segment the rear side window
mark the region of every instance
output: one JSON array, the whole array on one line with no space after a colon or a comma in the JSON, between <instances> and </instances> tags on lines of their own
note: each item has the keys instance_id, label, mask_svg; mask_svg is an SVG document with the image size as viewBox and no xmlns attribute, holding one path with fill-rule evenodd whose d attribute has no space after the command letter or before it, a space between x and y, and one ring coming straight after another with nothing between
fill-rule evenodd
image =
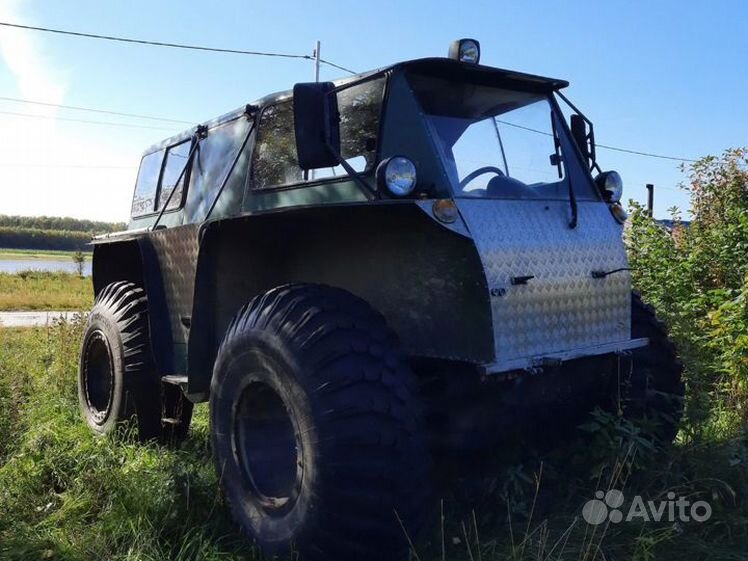
<instances>
[{"instance_id":1,"label":"rear side window","mask_svg":"<svg viewBox=\"0 0 748 561\"><path fill-rule=\"evenodd\" d=\"M217 194L217 191L225 180L227 181L213 216L218 218L225 210L238 207L242 202L230 198L242 194L248 166L247 157L248 151L246 147L239 157L230 177L226 180L232 164L237 158L237 154L246 138L251 123L243 117L210 130L207 137L200 142L193 157L187 207L191 220L204 220Z\"/></svg>"},{"instance_id":2,"label":"rear side window","mask_svg":"<svg viewBox=\"0 0 748 561\"><path fill-rule=\"evenodd\" d=\"M144 156L139 169L133 200L131 214L135 217L153 213L155 210L155 203L159 177L164 153L164 149Z\"/></svg>"},{"instance_id":3,"label":"rear side window","mask_svg":"<svg viewBox=\"0 0 748 561\"><path fill-rule=\"evenodd\" d=\"M185 169L188 161L192 142L188 140L169 148L166 155L166 161L164 167L159 194L158 211L169 201L167 210L180 208L182 204L184 186L187 180L187 175L188 169ZM174 194L170 197L172 190L175 190Z\"/></svg>"},{"instance_id":4,"label":"rear side window","mask_svg":"<svg viewBox=\"0 0 748 561\"><path fill-rule=\"evenodd\" d=\"M267 107L262 113L259 122L253 169L254 188L260 189L303 182L303 172L299 167L296 153L292 99ZM380 114L384 91L385 81L384 77L345 88L337 93L340 118L341 156L358 171L370 169L375 163ZM347 175L341 165L331 169L314 170L309 179Z\"/></svg>"}]
</instances>

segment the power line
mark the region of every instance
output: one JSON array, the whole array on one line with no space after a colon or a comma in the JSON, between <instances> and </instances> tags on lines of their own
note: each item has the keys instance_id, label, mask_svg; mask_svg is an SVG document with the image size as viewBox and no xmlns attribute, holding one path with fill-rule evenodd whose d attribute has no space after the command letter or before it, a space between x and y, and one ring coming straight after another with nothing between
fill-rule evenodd
<instances>
[{"instance_id":1,"label":"power line","mask_svg":"<svg viewBox=\"0 0 748 561\"><path fill-rule=\"evenodd\" d=\"M696 162L699 160L663 155L653 153L621 148L602 144L597 144L596 142L596 147L614 151L649 157L669 160L685 162Z\"/></svg>"},{"instance_id":2,"label":"power line","mask_svg":"<svg viewBox=\"0 0 748 561\"><path fill-rule=\"evenodd\" d=\"M0 115L18 116L19 117L56 120L81 123L130 128L158 130L174 130L166 127L162 127L142 125L131 124L100 121L70 118L51 116L25 113L6 111L0 111Z\"/></svg>"},{"instance_id":3,"label":"power line","mask_svg":"<svg viewBox=\"0 0 748 561\"><path fill-rule=\"evenodd\" d=\"M75 106L28 100L10 97L0 96L0 101L7 101L17 103L21 103L60 108L64 109L82 111L103 114L136 118L143 119L161 121L182 124L194 125L193 122L175 119L138 114L91 108L79 106Z\"/></svg>"},{"instance_id":4,"label":"power line","mask_svg":"<svg viewBox=\"0 0 748 561\"><path fill-rule=\"evenodd\" d=\"M334 63L325 59L320 58L320 62L327 65L332 67L343 71L353 75L357 74L357 72L355 71Z\"/></svg>"},{"instance_id":5,"label":"power line","mask_svg":"<svg viewBox=\"0 0 748 561\"><path fill-rule=\"evenodd\" d=\"M315 59L310 55L244 50L175 43L122 37L57 29L4 22L0 22L0 26L51 33L84 38L112 41L132 44L202 51L230 54L236 54L310 60ZM354 71L321 58L319 62L355 75Z\"/></svg>"},{"instance_id":6,"label":"power line","mask_svg":"<svg viewBox=\"0 0 748 561\"><path fill-rule=\"evenodd\" d=\"M0 163L0 167L5 168L61 168L84 169L108 169L131 170L137 168L137 164L126 166L116 165L77 164L51 164L29 163Z\"/></svg>"},{"instance_id":7,"label":"power line","mask_svg":"<svg viewBox=\"0 0 748 561\"><path fill-rule=\"evenodd\" d=\"M603 144L595 143L595 147L624 153L662 159L685 162L695 162L699 160L657 154L653 153L621 148ZM497 122L516 128L548 136L553 136L551 133L533 128L520 125L496 118Z\"/></svg>"},{"instance_id":8,"label":"power line","mask_svg":"<svg viewBox=\"0 0 748 561\"><path fill-rule=\"evenodd\" d=\"M314 56L308 55L222 48L129 38L98 34L80 32L4 22L0 22L0 26L58 34L76 37L162 47L223 53L286 58L295 59L314 60ZM647 157L685 162L697 162L693 159L670 156L600 144L595 144L598 148ZM39 102L27 102L60 107L116 115L165 121L186 124L193 124L186 121L109 111L50 104ZM320 57L319 62L351 74L357 73L353 70L342 66ZM499 121L510 126L546 135L550 133L503 121ZM0 98L9 101L25 101L9 98ZM97 123L113 125L115 123ZM135 127L137 125L119 125Z\"/></svg>"}]
</instances>

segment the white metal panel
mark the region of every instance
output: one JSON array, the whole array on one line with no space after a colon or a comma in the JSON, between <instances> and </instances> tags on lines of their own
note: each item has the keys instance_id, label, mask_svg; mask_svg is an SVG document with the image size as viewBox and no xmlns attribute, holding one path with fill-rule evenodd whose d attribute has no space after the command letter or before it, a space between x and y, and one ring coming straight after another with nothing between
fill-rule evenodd
<instances>
[{"instance_id":1,"label":"white metal panel","mask_svg":"<svg viewBox=\"0 0 748 561\"><path fill-rule=\"evenodd\" d=\"M630 276L627 270L602 278L592 278L591 271L609 271L627 266L625 249L621 239L622 227L615 221L605 203L578 201L578 227L569 229L570 208L568 201L463 199L456 201L478 249L490 289L496 360L492 367L496 371L531 365L544 356L630 340ZM511 277L534 276L525 285L512 285Z\"/></svg>"}]
</instances>

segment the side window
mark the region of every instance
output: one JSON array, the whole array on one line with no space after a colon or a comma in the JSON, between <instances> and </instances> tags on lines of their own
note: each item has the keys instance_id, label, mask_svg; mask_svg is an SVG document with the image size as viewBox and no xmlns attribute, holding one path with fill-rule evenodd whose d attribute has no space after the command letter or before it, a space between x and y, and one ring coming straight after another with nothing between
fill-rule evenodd
<instances>
[{"instance_id":1,"label":"side window","mask_svg":"<svg viewBox=\"0 0 748 561\"><path fill-rule=\"evenodd\" d=\"M160 186L159 199L157 210L160 210L169 199L167 210L180 208L182 204L184 185L187 178L187 173L182 173L188 161L191 147L191 140L189 140L173 146L168 149ZM172 190L175 190L174 194L170 197Z\"/></svg>"},{"instance_id":2,"label":"side window","mask_svg":"<svg viewBox=\"0 0 748 561\"><path fill-rule=\"evenodd\" d=\"M367 168L375 164L380 115L383 98L385 78L377 79L347 88L338 92L338 103L340 120L341 155L347 160L361 156L365 159Z\"/></svg>"},{"instance_id":3,"label":"side window","mask_svg":"<svg viewBox=\"0 0 748 561\"><path fill-rule=\"evenodd\" d=\"M260 117L255 152L253 171L254 187L258 189L299 182L303 179L303 172L299 167L296 153L293 114L293 104L292 99L266 107Z\"/></svg>"},{"instance_id":4,"label":"side window","mask_svg":"<svg viewBox=\"0 0 748 561\"><path fill-rule=\"evenodd\" d=\"M345 88L337 93L340 122L341 155L356 171L363 172L375 165L379 123L385 83L385 77ZM293 102L289 100L265 108L260 118L253 169L254 187L258 189L303 182L303 171L299 168L296 154L293 121ZM313 170L309 177L315 179L347 175L342 165L331 168Z\"/></svg>"},{"instance_id":5,"label":"side window","mask_svg":"<svg viewBox=\"0 0 748 561\"><path fill-rule=\"evenodd\" d=\"M143 216L154 212L157 188L164 152L165 151L161 150L144 156L141 163L137 177L131 212L132 217Z\"/></svg>"},{"instance_id":6,"label":"side window","mask_svg":"<svg viewBox=\"0 0 748 561\"><path fill-rule=\"evenodd\" d=\"M193 158L187 208L190 220L195 221L204 219L240 148L249 130L250 122L244 117L209 130L207 137L200 142ZM232 200L231 197L241 197L248 167L247 158L248 150L245 148L231 174L213 214L214 218L221 215L224 209L238 208L242 200Z\"/></svg>"}]
</instances>

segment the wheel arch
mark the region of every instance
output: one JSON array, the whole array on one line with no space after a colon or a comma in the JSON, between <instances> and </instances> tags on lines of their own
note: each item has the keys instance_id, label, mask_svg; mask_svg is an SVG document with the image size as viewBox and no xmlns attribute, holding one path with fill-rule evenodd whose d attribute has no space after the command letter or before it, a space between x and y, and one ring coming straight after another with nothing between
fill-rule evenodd
<instances>
[{"instance_id":1,"label":"wheel arch","mask_svg":"<svg viewBox=\"0 0 748 561\"><path fill-rule=\"evenodd\" d=\"M170 373L174 371L174 361L171 329L161 273L157 256L147 236L140 236L136 238L95 243L92 260L92 277L95 297L106 287L116 281L129 281L142 288L146 292L148 307L149 341L158 372Z\"/></svg>"},{"instance_id":2,"label":"wheel arch","mask_svg":"<svg viewBox=\"0 0 748 561\"><path fill-rule=\"evenodd\" d=\"M213 362L225 331L237 311L255 296L275 287L292 282L317 283L345 289L365 300L382 314L400 338L404 352L412 356L429 356L476 362L490 361L494 355L488 289L480 260L472 240L441 225L415 204L409 202L397 204L333 205L240 217L207 223L203 228L198 258L188 364L190 394L208 396Z\"/></svg>"}]
</instances>

